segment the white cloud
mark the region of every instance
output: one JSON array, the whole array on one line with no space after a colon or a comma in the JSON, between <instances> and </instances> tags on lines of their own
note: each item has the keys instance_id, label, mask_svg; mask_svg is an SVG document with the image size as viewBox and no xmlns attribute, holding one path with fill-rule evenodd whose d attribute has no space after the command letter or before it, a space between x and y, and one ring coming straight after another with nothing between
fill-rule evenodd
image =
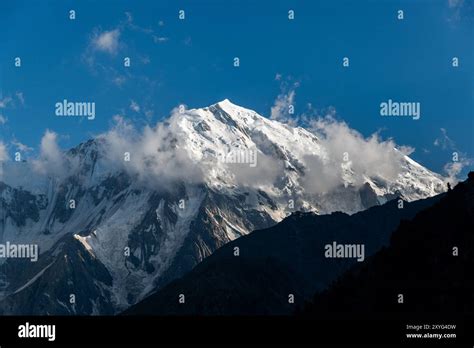
<instances>
[{"instance_id":1,"label":"white cloud","mask_svg":"<svg viewBox=\"0 0 474 348\"><path fill-rule=\"evenodd\" d=\"M412 147L407 145L401 145L403 146L399 146L398 149L401 153L407 156L411 155L415 150L416 149Z\"/></svg>"},{"instance_id":2,"label":"white cloud","mask_svg":"<svg viewBox=\"0 0 474 348\"><path fill-rule=\"evenodd\" d=\"M34 149L16 140L13 140L12 143L19 151L25 152L29 152L33 150Z\"/></svg>"},{"instance_id":3,"label":"white cloud","mask_svg":"<svg viewBox=\"0 0 474 348\"><path fill-rule=\"evenodd\" d=\"M136 178L138 182L156 189L167 189L172 182L203 183L206 174L214 167L209 168L205 162L196 162L189 157L185 145L179 141L186 141L175 136L181 133L180 123L169 120L182 120L182 116L176 108L167 122L160 122L153 127L145 126L142 130L138 130L120 114L113 117L114 123L109 131L98 136L101 146L101 167L111 171L122 170ZM322 157L306 156L302 158L305 175L298 180L308 194L324 194L344 184L345 175L352 170L355 187L362 185L367 177L376 177L390 181L396 179L403 169L404 157L415 150L410 146L398 146L392 139L384 140L376 133L366 137L350 127L346 122L336 120L333 116L310 119L310 129L318 138L323 150ZM77 168L70 158L61 150L57 142L59 135L47 129L41 141L39 158L32 161L34 169L40 174L59 177L70 175ZM248 166L236 166L232 168L237 183L250 186L257 185L272 185L284 172L284 163L279 159L258 153L259 172ZM466 162L460 160L461 164L452 164L446 167L446 171L450 177L458 174ZM130 108L137 112L142 109L135 101L131 100ZM29 149L27 146L15 141L13 144L18 148ZM130 153L130 162L124 161L125 152ZM144 103L142 111L149 111ZM334 109L330 109L330 114L335 114ZM347 152L347 161L342 159ZM294 98L290 96L286 100Z\"/></svg>"},{"instance_id":4,"label":"white cloud","mask_svg":"<svg viewBox=\"0 0 474 348\"><path fill-rule=\"evenodd\" d=\"M82 61L87 65L93 75L102 75L105 79L118 87L122 87L127 82L135 80L150 81L149 77L127 69L116 69L116 64L110 64L109 57L117 58L118 53L127 49L128 53L135 57L134 64L143 64L145 65L150 63L150 58L133 49L128 47L123 37L133 32L141 33L152 39L155 35L152 29L145 28L135 24L133 16L131 12L125 12L125 19L121 20L117 25L109 30L104 30L99 27L94 28L90 36L90 40L81 57Z\"/></svg>"},{"instance_id":5,"label":"white cloud","mask_svg":"<svg viewBox=\"0 0 474 348\"><path fill-rule=\"evenodd\" d=\"M123 85L126 81L127 80L125 76L116 76L116 77L112 79L112 81L115 85L119 86L119 87Z\"/></svg>"},{"instance_id":6,"label":"white cloud","mask_svg":"<svg viewBox=\"0 0 474 348\"><path fill-rule=\"evenodd\" d=\"M442 133L440 137L436 138L433 144L434 146L438 146L445 150L447 149L451 150L455 150L455 144L452 140L447 134L447 132L445 128L440 128L441 133Z\"/></svg>"},{"instance_id":7,"label":"white cloud","mask_svg":"<svg viewBox=\"0 0 474 348\"><path fill-rule=\"evenodd\" d=\"M157 189L168 189L170 182L183 181L190 183L202 182L203 174L199 164L193 162L188 156L186 150L176 146L175 139L172 135L179 131L174 124L158 123L154 128L147 126L139 133L134 126L122 117L117 115L114 119L115 123L111 130L99 136L104 142L102 154L108 168L122 169L131 175L136 176L139 182L145 185L150 185ZM124 155L127 151L130 155L130 162L124 161ZM178 110L173 110L172 116L177 114Z\"/></svg>"},{"instance_id":8,"label":"white cloud","mask_svg":"<svg viewBox=\"0 0 474 348\"><path fill-rule=\"evenodd\" d=\"M24 92L16 92L16 96L17 98L20 102L22 106L25 104L25 99L23 93Z\"/></svg>"},{"instance_id":9,"label":"white cloud","mask_svg":"<svg viewBox=\"0 0 474 348\"><path fill-rule=\"evenodd\" d=\"M12 98L9 96L7 96L1 99L0 100L0 109L5 108L12 102Z\"/></svg>"},{"instance_id":10,"label":"white cloud","mask_svg":"<svg viewBox=\"0 0 474 348\"><path fill-rule=\"evenodd\" d=\"M448 10L447 20L452 23L455 23L459 21L462 17L463 13L465 9L465 1L463 0L448 0L448 4L449 12ZM468 6L472 6L471 1Z\"/></svg>"},{"instance_id":11,"label":"white cloud","mask_svg":"<svg viewBox=\"0 0 474 348\"><path fill-rule=\"evenodd\" d=\"M453 184L459 181L458 176L466 166L468 166L474 163L472 159L468 158L468 156L457 149L456 143L449 137L445 128L440 128L441 134L438 138L436 138L433 144L434 146L439 147L443 150L453 151L453 156L455 155L457 160L446 163L443 168L448 177L445 179Z\"/></svg>"},{"instance_id":12,"label":"white cloud","mask_svg":"<svg viewBox=\"0 0 474 348\"><path fill-rule=\"evenodd\" d=\"M153 32L153 30L149 28L145 28L138 25L134 22L134 20L133 15L129 12L125 12L126 19L125 21L125 25L121 25L122 27L126 26L132 30L142 32L146 34L152 34Z\"/></svg>"},{"instance_id":13,"label":"white cloud","mask_svg":"<svg viewBox=\"0 0 474 348\"><path fill-rule=\"evenodd\" d=\"M257 187L261 185L265 185L272 186L278 178L281 178L284 174L284 163L280 160L266 155L260 151L256 155L258 170L256 170L246 163L245 165L237 164L225 164L235 176L235 181L237 184L251 187ZM206 168L206 170L211 170L210 168Z\"/></svg>"},{"instance_id":14,"label":"white cloud","mask_svg":"<svg viewBox=\"0 0 474 348\"><path fill-rule=\"evenodd\" d=\"M95 50L105 52L114 55L118 52L119 46L120 29L115 29L114 30L99 32L94 33L91 44Z\"/></svg>"},{"instance_id":15,"label":"white cloud","mask_svg":"<svg viewBox=\"0 0 474 348\"><path fill-rule=\"evenodd\" d=\"M282 121L287 119L289 114L289 108L291 104L294 108L294 101L296 93L294 89L286 93L282 93L278 95L276 100L275 100L274 104L271 108L271 119Z\"/></svg>"},{"instance_id":16,"label":"white cloud","mask_svg":"<svg viewBox=\"0 0 474 348\"><path fill-rule=\"evenodd\" d=\"M58 134L47 129L41 140L39 157L32 162L34 170L41 174L53 177L65 177L68 173L68 162L66 157L58 145L57 140Z\"/></svg>"},{"instance_id":17,"label":"white cloud","mask_svg":"<svg viewBox=\"0 0 474 348\"><path fill-rule=\"evenodd\" d=\"M167 37L160 36L154 35L153 34L153 39L155 43L163 43L168 41L170 39Z\"/></svg>"},{"instance_id":18,"label":"white cloud","mask_svg":"<svg viewBox=\"0 0 474 348\"><path fill-rule=\"evenodd\" d=\"M293 78L289 75L285 80L281 74L277 73L275 76L275 81L279 81L280 85L280 92L276 98L270 111L270 118L293 126L297 124L298 120L297 121L295 102L296 90L301 84L297 81L293 81Z\"/></svg>"},{"instance_id":19,"label":"white cloud","mask_svg":"<svg viewBox=\"0 0 474 348\"><path fill-rule=\"evenodd\" d=\"M464 168L472 164L474 162L471 160L466 158L462 158L455 162L450 162L446 163L443 169L447 175L447 178L444 180L453 184L457 183L459 180L458 176L462 171Z\"/></svg>"},{"instance_id":20,"label":"white cloud","mask_svg":"<svg viewBox=\"0 0 474 348\"><path fill-rule=\"evenodd\" d=\"M271 106L271 111L270 118L278 121L291 124L292 116L290 112L290 107L294 108L295 98L296 94L295 87L291 89L286 91L282 91L277 97L272 107Z\"/></svg>"},{"instance_id":21,"label":"white cloud","mask_svg":"<svg viewBox=\"0 0 474 348\"><path fill-rule=\"evenodd\" d=\"M132 99L129 107L132 111L133 111L137 113L140 112L140 106L133 100Z\"/></svg>"},{"instance_id":22,"label":"white cloud","mask_svg":"<svg viewBox=\"0 0 474 348\"><path fill-rule=\"evenodd\" d=\"M402 164L405 154L413 152L413 148L404 146L398 147L392 139L382 140L376 132L367 138L355 130L350 128L345 122L337 120L329 115L312 121L312 131L318 138L326 154L321 158L313 156L306 156L305 160L308 171L301 181L309 193L325 193L343 184L344 175L348 171L353 171L354 185L359 186L365 182L365 177L377 177L388 180L394 180L402 170ZM343 160L346 155L347 161Z\"/></svg>"},{"instance_id":23,"label":"white cloud","mask_svg":"<svg viewBox=\"0 0 474 348\"><path fill-rule=\"evenodd\" d=\"M365 177L377 177L387 180L395 180L402 171L402 165L404 161L404 155L408 156L416 150L412 147L403 145L399 146L391 139L383 140L377 132L366 138L343 121L337 121L335 117L336 113L335 108L331 107L320 110L313 108L312 104L308 102L306 111L299 114L289 114L290 106L295 107L296 90L299 86L299 82L291 82L291 76L284 80L278 73L274 80L282 81L280 86L281 92L277 97L271 109L271 118L292 126L302 126L314 133L319 139L325 154L322 158L314 156L305 156L304 160L307 171L301 182L308 192L315 193L324 193L344 184L344 178L348 172L353 172L354 186L362 185L365 181ZM347 161L341 161L345 153L349 156Z\"/></svg>"},{"instance_id":24,"label":"white cloud","mask_svg":"<svg viewBox=\"0 0 474 348\"><path fill-rule=\"evenodd\" d=\"M0 98L0 109L13 108L17 106L18 102L23 106L25 102L24 97L22 92L16 92L14 97L10 96L6 96L2 98ZM0 114L0 125L4 125L8 122L8 118L3 114Z\"/></svg>"}]
</instances>

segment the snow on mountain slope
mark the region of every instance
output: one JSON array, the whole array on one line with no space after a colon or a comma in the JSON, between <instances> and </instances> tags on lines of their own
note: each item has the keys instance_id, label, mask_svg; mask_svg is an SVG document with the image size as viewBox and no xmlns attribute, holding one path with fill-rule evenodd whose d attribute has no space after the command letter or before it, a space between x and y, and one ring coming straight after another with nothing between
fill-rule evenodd
<instances>
[{"instance_id":1,"label":"snow on mountain slope","mask_svg":"<svg viewBox=\"0 0 474 348\"><path fill-rule=\"evenodd\" d=\"M300 127L291 127L224 100L208 107L173 113L167 120L137 136L126 127L124 132L106 133L65 153L66 171L62 176L34 179L29 164L5 163L3 170L6 184L0 182L0 242L39 243L42 261L28 266L28 272L20 272L24 264L9 259L0 271L2 279L6 279L0 292L0 308L6 313L43 313L40 307L30 311L27 304L32 296L41 296L50 313L88 314L107 313L123 309L141 299L151 291L182 275L222 245L254 230L270 226L296 210L326 213L339 210L350 214L399 196L409 201L432 196L444 190L443 179L396 150L390 155L398 161L396 177L358 171L354 162L335 159L320 137ZM66 289L82 286L85 281L90 291L78 299L83 305L68 306L68 292L59 293L52 287L62 286ZM76 253L82 257L68 258L68 271L61 272L61 277L48 281L48 277L55 277L53 269L64 267L58 257ZM51 266L35 282L28 282L53 262ZM337 180L328 185L313 185L333 177ZM334 174L324 171L334 165L339 170ZM124 161L124 152L130 152L131 161ZM239 163L230 163L229 158L244 160ZM90 304L90 296L96 299ZM69 207L74 199L74 208Z\"/></svg>"},{"instance_id":2,"label":"snow on mountain slope","mask_svg":"<svg viewBox=\"0 0 474 348\"><path fill-rule=\"evenodd\" d=\"M204 109L190 110L183 115L177 113L168 121L178 129L184 139L183 146L192 159L199 163L210 159L210 164L207 169L206 185L220 189L239 186L239 176L233 168L215 159L221 154L235 151L257 149L259 158L263 163L253 178L257 177L260 171L264 180L256 179L253 188L263 189L270 197L283 205L293 198L300 200L298 209L316 210L321 213L327 213L336 210L352 213L368 207L356 200L346 206L339 207L331 202L325 203L327 196L331 197L331 192L315 192L307 195L303 179L308 173L307 161L315 157L324 164L332 159L316 135L300 127L295 128L261 116L256 112L234 105L228 99ZM348 163L341 162L341 185L353 187L358 180L354 177L359 174L379 198L379 204L397 194L410 201L434 195L444 190L443 180L440 176L428 170L398 151L394 149L394 157L398 154L400 166L396 179L379 176L368 176L364 173L355 173ZM284 211L275 217L281 219L288 211ZM269 166L271 170L263 167ZM201 166L206 167L205 163Z\"/></svg>"}]
</instances>

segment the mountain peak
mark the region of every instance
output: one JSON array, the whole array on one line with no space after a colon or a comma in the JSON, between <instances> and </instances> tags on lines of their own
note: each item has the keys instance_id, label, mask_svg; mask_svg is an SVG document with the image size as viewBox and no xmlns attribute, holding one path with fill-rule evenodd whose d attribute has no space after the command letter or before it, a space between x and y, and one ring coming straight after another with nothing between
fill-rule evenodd
<instances>
[{"instance_id":1,"label":"mountain peak","mask_svg":"<svg viewBox=\"0 0 474 348\"><path fill-rule=\"evenodd\" d=\"M222 100L215 104L223 106L223 105L227 105L238 106L233 103L227 98L226 98Z\"/></svg>"},{"instance_id":2,"label":"mountain peak","mask_svg":"<svg viewBox=\"0 0 474 348\"><path fill-rule=\"evenodd\" d=\"M228 113L232 116L236 116L238 117L245 116L245 114L249 114L261 116L257 114L254 110L248 109L234 103L228 99L227 98L215 104L211 105L213 107L218 107Z\"/></svg>"}]
</instances>

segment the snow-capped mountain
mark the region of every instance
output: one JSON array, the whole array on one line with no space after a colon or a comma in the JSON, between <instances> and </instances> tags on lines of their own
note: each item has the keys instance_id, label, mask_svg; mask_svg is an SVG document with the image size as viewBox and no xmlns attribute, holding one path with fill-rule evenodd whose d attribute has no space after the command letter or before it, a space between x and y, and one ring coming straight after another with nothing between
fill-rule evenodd
<instances>
[{"instance_id":1,"label":"snow-capped mountain","mask_svg":"<svg viewBox=\"0 0 474 348\"><path fill-rule=\"evenodd\" d=\"M0 182L0 243L38 243L41 254L38 262L10 259L0 265L0 312L7 314L110 314L124 309L140 300L155 289L184 274L222 245L252 231L273 225L294 211L312 211L319 213L338 211L353 213L384 202L398 196L409 201L432 196L445 190L442 178L393 148L392 158L396 158L398 172L392 177L358 171L358 166L348 160L333 159L319 137L306 129L286 125L224 100L207 108L177 111L154 128L146 128L142 134L136 134L125 125L82 144L64 154L61 174L33 175L34 166L27 163L3 163L4 183ZM336 184L313 186L327 178L318 176L321 169L335 165L338 171L329 175L337 179ZM14 176L16 184L8 182Z\"/></svg>"}]
</instances>

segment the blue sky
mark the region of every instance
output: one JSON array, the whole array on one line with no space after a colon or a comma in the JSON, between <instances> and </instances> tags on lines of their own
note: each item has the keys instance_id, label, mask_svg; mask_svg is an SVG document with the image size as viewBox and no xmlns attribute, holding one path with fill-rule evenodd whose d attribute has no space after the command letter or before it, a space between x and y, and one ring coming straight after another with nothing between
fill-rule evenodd
<instances>
[{"instance_id":1,"label":"blue sky","mask_svg":"<svg viewBox=\"0 0 474 348\"><path fill-rule=\"evenodd\" d=\"M474 158L474 6L472 0L414 1L252 1L243 0L141 1L4 1L0 3L0 122L0 138L13 154L19 142L33 149L25 154L34 155L46 128L58 133L61 147L68 148L110 128L114 114L119 114L135 121L137 125L152 124L167 116L173 108L182 103L190 107L203 107L227 98L236 103L268 116L278 96L294 92L295 114L310 113L308 102L316 111L334 107L338 117L366 136L378 131L385 138L393 137L397 144L413 146L416 150L411 157L439 173L456 149L465 158ZM96 102L96 117L92 122L82 118L62 118L55 116L55 103L63 100ZM421 103L421 118L415 121L410 118L389 118L380 116L380 103L389 100ZM131 67L123 67L123 57L131 57ZM351 59L349 68L342 67L343 56ZM452 57L459 57L459 67L452 68ZM404 10L404 20L397 20L397 10ZM240 57L240 67L233 67L233 57ZM76 20L69 20L70 9L76 10ZM289 9L295 10L295 20L288 20ZM21 57L21 68L14 67L15 57ZM179 20L178 12L185 10L185 20Z\"/></svg>"}]
</instances>

